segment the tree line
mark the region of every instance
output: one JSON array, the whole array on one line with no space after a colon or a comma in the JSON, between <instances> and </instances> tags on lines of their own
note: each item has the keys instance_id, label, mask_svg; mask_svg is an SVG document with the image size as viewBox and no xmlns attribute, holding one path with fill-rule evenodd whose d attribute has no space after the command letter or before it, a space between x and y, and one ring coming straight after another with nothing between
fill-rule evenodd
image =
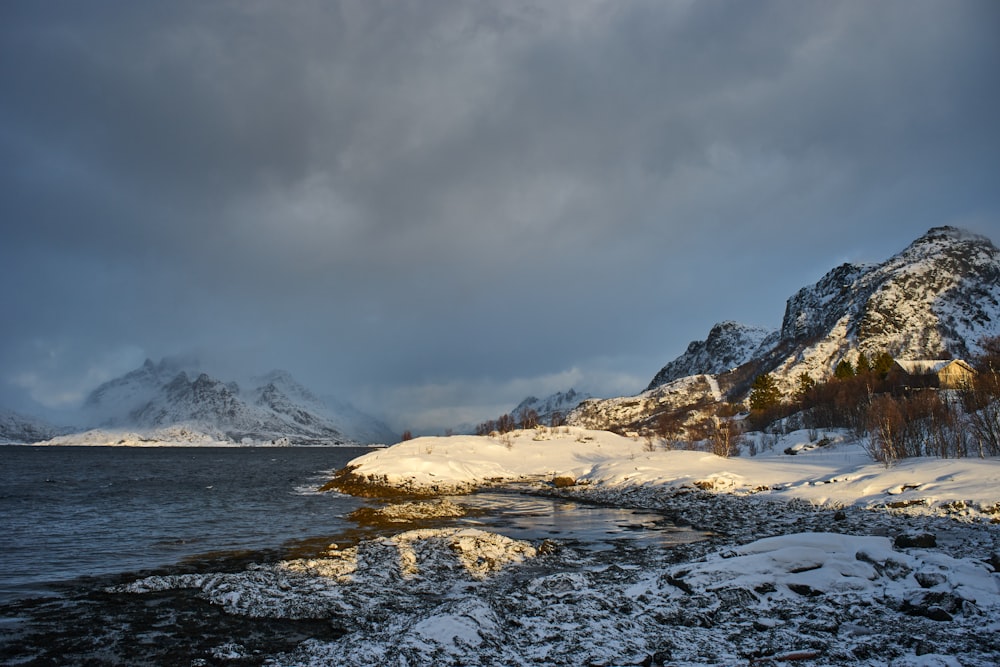
<instances>
[{"instance_id":1,"label":"tree line","mask_svg":"<svg viewBox=\"0 0 1000 667\"><path fill-rule=\"evenodd\" d=\"M781 419L797 418L804 428L849 428L861 439L874 459L888 464L901 458L920 456L960 457L1000 455L1000 340L1000 336L980 340L984 353L971 361L977 374L957 390L937 390L897 371L892 356L885 352L870 360L860 353L854 364L845 359L837 364L833 377L826 381L817 381L805 374L799 376L796 391L787 398L782 395L774 378L768 374L759 375L754 381L749 398L751 425L759 430Z\"/></svg>"},{"instance_id":2,"label":"tree line","mask_svg":"<svg viewBox=\"0 0 1000 667\"><path fill-rule=\"evenodd\" d=\"M519 429L531 429L544 424L536 410L528 408L513 415L509 413L502 415L496 419L487 420L477 425L475 431L476 435L504 434ZM563 413L556 411L551 414L548 426L556 427L565 425L566 419Z\"/></svg>"}]
</instances>

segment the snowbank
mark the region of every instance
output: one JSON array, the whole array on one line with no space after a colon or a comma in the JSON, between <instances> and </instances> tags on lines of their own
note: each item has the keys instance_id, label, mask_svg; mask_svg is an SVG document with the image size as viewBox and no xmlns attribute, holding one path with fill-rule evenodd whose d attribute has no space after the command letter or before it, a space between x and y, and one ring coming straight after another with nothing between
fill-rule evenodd
<instances>
[{"instance_id":1,"label":"snowbank","mask_svg":"<svg viewBox=\"0 0 1000 667\"><path fill-rule=\"evenodd\" d=\"M403 442L386 449L375 451L352 460L346 468L352 475L350 481L362 486L416 493L449 493L467 491L479 486L565 476L574 480L590 472L597 463L638 457L643 454L644 443L608 432L569 427L555 429L542 428L518 431L494 437L478 436L424 437ZM342 488L348 485L335 483L333 488Z\"/></svg>"},{"instance_id":2,"label":"snowbank","mask_svg":"<svg viewBox=\"0 0 1000 667\"><path fill-rule=\"evenodd\" d=\"M918 616L936 612L917 606L929 598L946 601L953 609L969 604L979 609L1000 609L1000 579L982 563L964 559L956 559L936 551L914 550L909 553L894 549L892 541L887 537L846 535L835 533L799 533L766 538L723 552L712 554L702 562L674 568L666 573L665 581L684 594L741 589L767 607L778 599L862 594L894 599L899 607L909 606Z\"/></svg>"},{"instance_id":3,"label":"snowbank","mask_svg":"<svg viewBox=\"0 0 1000 667\"><path fill-rule=\"evenodd\" d=\"M945 514L963 520L1000 522L1000 460L911 458L889 468L871 461L861 444L847 440L843 433L831 432L811 442L808 431L798 431L783 437L761 454L726 459L700 451L649 451L653 442L574 427L517 431L501 436L420 437L352 460L345 469L352 484L331 485L353 493L384 488L413 493L454 493L498 483L537 480L611 489L629 487L690 488L734 494L761 494L786 499L800 499L817 506L904 509L909 513Z\"/></svg>"}]
</instances>

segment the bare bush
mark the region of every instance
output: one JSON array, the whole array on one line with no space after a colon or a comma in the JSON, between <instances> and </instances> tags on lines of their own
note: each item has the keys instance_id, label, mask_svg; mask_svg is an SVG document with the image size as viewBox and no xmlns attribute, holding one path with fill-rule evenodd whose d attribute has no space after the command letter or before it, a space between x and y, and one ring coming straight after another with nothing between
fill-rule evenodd
<instances>
[{"instance_id":1,"label":"bare bush","mask_svg":"<svg viewBox=\"0 0 1000 667\"><path fill-rule=\"evenodd\" d=\"M974 445L980 457L1000 455L1000 367L991 364L982 366L979 374L972 385L961 392L961 400L965 413L965 422Z\"/></svg>"},{"instance_id":2,"label":"bare bush","mask_svg":"<svg viewBox=\"0 0 1000 667\"><path fill-rule=\"evenodd\" d=\"M709 443L712 453L727 459L740 453L742 441L742 434L738 423L730 419L722 419L717 421L711 430L708 437Z\"/></svg>"},{"instance_id":3,"label":"bare bush","mask_svg":"<svg viewBox=\"0 0 1000 667\"><path fill-rule=\"evenodd\" d=\"M905 421L903 415L895 401L889 396L879 396L871 402L868 412L868 429L869 437L866 443L866 450L873 460L881 462L887 467L900 458Z\"/></svg>"}]
</instances>

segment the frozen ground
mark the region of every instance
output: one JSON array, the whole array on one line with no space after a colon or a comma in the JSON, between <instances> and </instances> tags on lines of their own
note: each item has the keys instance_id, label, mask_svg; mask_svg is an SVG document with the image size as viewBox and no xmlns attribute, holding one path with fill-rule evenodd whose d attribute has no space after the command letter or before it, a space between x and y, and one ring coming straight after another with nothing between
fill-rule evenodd
<instances>
[{"instance_id":1,"label":"frozen ground","mask_svg":"<svg viewBox=\"0 0 1000 667\"><path fill-rule=\"evenodd\" d=\"M238 572L148 577L113 589L116 595L141 596L172 589L191 589L229 613L254 618L328 619L338 636L304 641L292 650L265 658L280 665L729 665L733 664L1000 665L1000 526L998 519L1000 461L917 459L889 469L868 462L861 447L831 432L811 443L805 433L791 434L758 456L726 460L696 452L649 452L647 443L600 432L564 429L514 433L504 438L421 438L360 457L339 481L354 489L370 483L426 493L469 489L486 484L530 482L537 491L655 511L714 533L707 540L665 548L624 541L614 550L595 551L553 540L530 543L471 528L409 528L405 521L454 516L456 507L433 499L413 500L368 518L401 524L397 533L329 551L324 557L256 565ZM236 638L200 664L248 661L253 658Z\"/></svg>"}]
</instances>

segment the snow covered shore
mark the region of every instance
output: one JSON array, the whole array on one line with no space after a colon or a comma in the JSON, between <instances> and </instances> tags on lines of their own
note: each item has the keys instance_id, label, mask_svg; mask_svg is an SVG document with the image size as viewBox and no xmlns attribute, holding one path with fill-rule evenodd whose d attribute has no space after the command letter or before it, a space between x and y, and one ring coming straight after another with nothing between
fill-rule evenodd
<instances>
[{"instance_id":1,"label":"snow covered shore","mask_svg":"<svg viewBox=\"0 0 1000 667\"><path fill-rule=\"evenodd\" d=\"M772 443L757 455L726 459L698 451L662 451L644 440L572 427L518 431L496 437L476 436L427 437L407 441L354 459L330 487L346 486L354 492L402 491L417 494L461 493L483 486L533 480L573 486L588 494L646 487L661 493L694 488L740 495L759 494L782 499L799 499L817 506L906 509L911 513L946 515L969 521L1000 522L1000 459L909 459L889 468L872 462L860 443L848 441L843 433L818 434L812 442L807 431L796 431Z\"/></svg>"},{"instance_id":2,"label":"snow covered shore","mask_svg":"<svg viewBox=\"0 0 1000 667\"><path fill-rule=\"evenodd\" d=\"M317 557L255 566L244 572L150 577L114 589L114 593L147 595L173 588L192 588L231 613L250 617L325 618L342 634L338 639L308 640L291 652L270 656L270 665L752 665L757 664L939 666L1000 664L1000 524L996 523L1000 467L997 461L917 459L889 469L868 462L862 447L833 432L810 443L807 433L792 434L755 457L724 459L702 453L649 451L645 441L571 428L520 432L501 438L421 438L357 458L339 481L427 494L470 490L478 486L530 482L537 491L655 511L714 532L708 539L666 548L621 542L616 549L597 551L556 539L533 544L469 527L415 528L402 523L394 535L364 540ZM454 508L447 500L408 499L386 515L392 520L449 516ZM236 643L224 647L233 661L252 657Z\"/></svg>"}]
</instances>

